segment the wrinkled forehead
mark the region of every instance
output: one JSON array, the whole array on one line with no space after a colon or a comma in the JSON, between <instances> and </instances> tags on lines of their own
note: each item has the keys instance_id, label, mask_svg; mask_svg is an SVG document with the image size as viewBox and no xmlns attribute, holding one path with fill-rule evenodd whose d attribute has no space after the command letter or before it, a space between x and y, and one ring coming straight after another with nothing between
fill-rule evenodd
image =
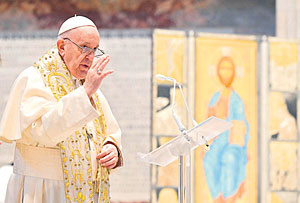
<instances>
[{"instance_id":1,"label":"wrinkled forehead","mask_svg":"<svg viewBox=\"0 0 300 203\"><path fill-rule=\"evenodd\" d=\"M100 40L100 36L98 31L95 27L91 26L83 26L81 27L75 28L69 31L67 38L68 37L69 37L75 40L82 41L96 41L98 44Z\"/></svg>"},{"instance_id":2,"label":"wrinkled forehead","mask_svg":"<svg viewBox=\"0 0 300 203\"><path fill-rule=\"evenodd\" d=\"M80 27L74 28L64 33L63 35L67 34L67 35L71 36L75 35L73 36L84 35L94 35L99 36L99 32L98 32L97 28L96 28L92 26L82 26Z\"/></svg>"}]
</instances>

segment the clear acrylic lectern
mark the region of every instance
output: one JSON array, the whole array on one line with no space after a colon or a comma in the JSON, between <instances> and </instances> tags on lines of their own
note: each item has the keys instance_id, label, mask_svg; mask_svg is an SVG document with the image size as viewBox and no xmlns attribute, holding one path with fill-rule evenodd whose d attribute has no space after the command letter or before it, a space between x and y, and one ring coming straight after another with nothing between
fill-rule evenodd
<instances>
[{"instance_id":1,"label":"clear acrylic lectern","mask_svg":"<svg viewBox=\"0 0 300 203\"><path fill-rule=\"evenodd\" d=\"M215 117L211 117L196 126L187 131L186 131L172 139L171 141L150 152L146 154L142 153L138 153L139 158L143 161L149 163L161 166L165 166L169 164L179 158L179 174L178 197L178 202L183 203L184 192L183 177L183 172L184 170L188 171L184 165L183 158L187 156L189 157L190 152L199 146L204 144L209 146L208 142L220 134L232 127L232 123L226 121ZM185 191L189 194L190 187L187 187ZM186 198L188 203L190 198ZM191 183L187 183L188 186Z\"/></svg>"}]
</instances>

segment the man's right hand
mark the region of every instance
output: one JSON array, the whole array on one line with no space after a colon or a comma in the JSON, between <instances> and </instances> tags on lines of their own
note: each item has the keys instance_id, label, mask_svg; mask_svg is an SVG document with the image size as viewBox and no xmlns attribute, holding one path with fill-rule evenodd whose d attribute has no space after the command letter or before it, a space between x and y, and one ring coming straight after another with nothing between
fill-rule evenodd
<instances>
[{"instance_id":1,"label":"man's right hand","mask_svg":"<svg viewBox=\"0 0 300 203\"><path fill-rule=\"evenodd\" d=\"M95 58L93 63L88 71L86 76L84 85L83 85L86 91L89 98L95 93L100 86L103 79L110 74L114 72L114 70L109 70L105 72L103 71L105 67L110 60L110 58L108 55L104 55L104 56L99 58Z\"/></svg>"}]
</instances>

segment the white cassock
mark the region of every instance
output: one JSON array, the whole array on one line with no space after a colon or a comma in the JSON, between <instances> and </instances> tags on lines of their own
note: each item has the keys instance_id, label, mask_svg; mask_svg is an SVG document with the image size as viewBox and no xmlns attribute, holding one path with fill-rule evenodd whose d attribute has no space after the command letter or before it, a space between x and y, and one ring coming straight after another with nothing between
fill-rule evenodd
<instances>
[{"instance_id":1,"label":"white cassock","mask_svg":"<svg viewBox=\"0 0 300 203\"><path fill-rule=\"evenodd\" d=\"M55 203L66 202L65 198L62 165L58 143L64 140L78 129L87 124L93 133L93 124L92 120L99 115L91 103L83 87L79 85L79 81L73 80L77 88L57 101L54 97L50 89L46 87L40 74L33 66L24 70L16 80L12 89L2 120L0 128L0 139L7 142L16 141L16 147L14 163L14 172L9 180L5 203L23 202L28 203ZM98 90L97 92L101 103L107 126L107 138L104 142L113 142L117 147L120 154L117 167L124 165L121 150L121 132L117 123L103 94ZM96 154L91 151L93 180L97 170ZM93 150L93 143L90 148Z\"/></svg>"}]
</instances>

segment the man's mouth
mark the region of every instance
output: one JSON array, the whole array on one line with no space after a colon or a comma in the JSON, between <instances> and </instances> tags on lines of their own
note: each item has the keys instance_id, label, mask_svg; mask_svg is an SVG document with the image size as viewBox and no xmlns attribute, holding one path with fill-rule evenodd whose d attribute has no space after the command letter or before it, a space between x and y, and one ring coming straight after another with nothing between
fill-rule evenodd
<instances>
[{"instance_id":1,"label":"man's mouth","mask_svg":"<svg viewBox=\"0 0 300 203\"><path fill-rule=\"evenodd\" d=\"M89 69L90 66L86 64L81 64L81 67L82 65L85 69Z\"/></svg>"}]
</instances>

